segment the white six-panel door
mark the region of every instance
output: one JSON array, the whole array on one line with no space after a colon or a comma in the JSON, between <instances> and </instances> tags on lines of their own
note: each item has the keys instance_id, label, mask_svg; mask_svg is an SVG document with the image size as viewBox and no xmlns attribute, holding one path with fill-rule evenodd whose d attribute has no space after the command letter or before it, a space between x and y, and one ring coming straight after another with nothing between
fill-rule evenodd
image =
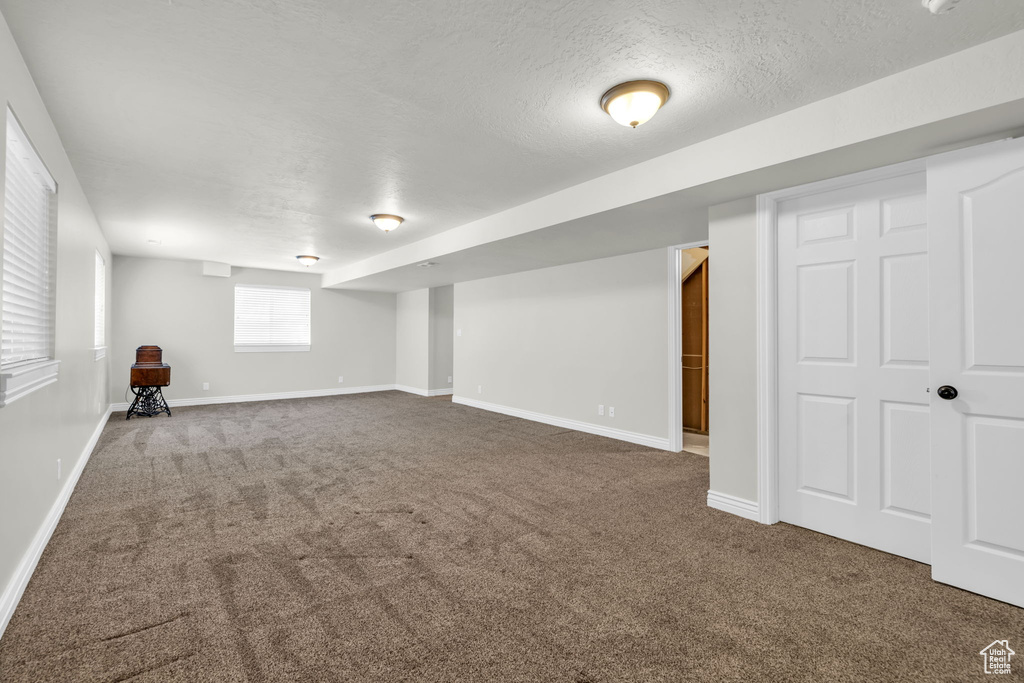
<instances>
[{"instance_id":1,"label":"white six-panel door","mask_svg":"<svg viewBox=\"0 0 1024 683\"><path fill-rule=\"evenodd\" d=\"M778 254L779 512L781 520L924 562L930 561L930 527L929 416L928 237L925 174L916 173L779 202L777 214Z\"/></svg>"},{"instance_id":2,"label":"white six-panel door","mask_svg":"<svg viewBox=\"0 0 1024 683\"><path fill-rule=\"evenodd\" d=\"M933 530L933 578L1024 607L1024 139L986 145L929 159L928 190L931 272L931 407L932 489L935 502ZM945 400L937 394L939 386L955 387L958 396Z\"/></svg>"}]
</instances>

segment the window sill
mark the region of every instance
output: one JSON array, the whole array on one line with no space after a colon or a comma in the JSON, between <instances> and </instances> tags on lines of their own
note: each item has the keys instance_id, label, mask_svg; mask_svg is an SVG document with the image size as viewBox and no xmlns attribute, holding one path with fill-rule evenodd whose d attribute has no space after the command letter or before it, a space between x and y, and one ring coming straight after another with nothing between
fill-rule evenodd
<instances>
[{"instance_id":1,"label":"window sill","mask_svg":"<svg viewBox=\"0 0 1024 683\"><path fill-rule=\"evenodd\" d=\"M0 408L28 395L37 390L57 381L60 360L44 360L11 366L0 371Z\"/></svg>"},{"instance_id":2,"label":"window sill","mask_svg":"<svg viewBox=\"0 0 1024 683\"><path fill-rule=\"evenodd\" d=\"M253 353L264 352L309 352L311 347L308 345L292 345L242 346L236 345L234 348L235 352Z\"/></svg>"},{"instance_id":3,"label":"window sill","mask_svg":"<svg viewBox=\"0 0 1024 683\"><path fill-rule=\"evenodd\" d=\"M94 361L98 361L106 356L106 352L107 348L104 346L94 348Z\"/></svg>"}]
</instances>

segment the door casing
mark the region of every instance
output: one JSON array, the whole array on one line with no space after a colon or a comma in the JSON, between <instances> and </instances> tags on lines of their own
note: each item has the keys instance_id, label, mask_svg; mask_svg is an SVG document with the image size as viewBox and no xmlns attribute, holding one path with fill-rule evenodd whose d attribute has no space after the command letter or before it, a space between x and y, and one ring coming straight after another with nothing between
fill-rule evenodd
<instances>
[{"instance_id":1,"label":"door casing","mask_svg":"<svg viewBox=\"0 0 1024 683\"><path fill-rule=\"evenodd\" d=\"M920 159L759 195L757 199L756 282L757 312L757 406L758 520L765 525L779 522L778 443L778 324L778 282L777 241L778 237L777 206L783 201L883 180L926 170L926 159Z\"/></svg>"},{"instance_id":2,"label":"door casing","mask_svg":"<svg viewBox=\"0 0 1024 683\"><path fill-rule=\"evenodd\" d=\"M682 303L681 292L682 270L680 252L688 249L700 247L706 248L710 245L708 239L694 242L672 246L667 249L669 279L667 283L668 289L668 356L667 363L670 380L668 384L668 396L669 452L680 452L683 447L682 392L682 318L681 313Z\"/></svg>"}]
</instances>

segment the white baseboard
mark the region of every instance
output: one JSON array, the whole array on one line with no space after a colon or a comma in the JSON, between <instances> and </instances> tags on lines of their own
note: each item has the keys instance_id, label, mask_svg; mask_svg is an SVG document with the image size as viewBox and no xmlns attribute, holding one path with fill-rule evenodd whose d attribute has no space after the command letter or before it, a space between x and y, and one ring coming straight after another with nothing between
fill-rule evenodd
<instances>
[{"instance_id":1,"label":"white baseboard","mask_svg":"<svg viewBox=\"0 0 1024 683\"><path fill-rule=\"evenodd\" d=\"M454 403L542 423L574 430L628 442L663 450L669 450L669 442L667 438L660 438L638 433L621 430L570 419L558 417L457 396L453 396Z\"/></svg>"},{"instance_id":2,"label":"white baseboard","mask_svg":"<svg viewBox=\"0 0 1024 683\"><path fill-rule=\"evenodd\" d=\"M111 414L112 408L108 407L81 453L75 466L67 475L65 483L29 547L23 556L12 577L0 596L0 638L3 635L25 590L41 556L59 521L76 485Z\"/></svg>"},{"instance_id":3,"label":"white baseboard","mask_svg":"<svg viewBox=\"0 0 1024 683\"><path fill-rule=\"evenodd\" d=\"M425 390L409 386L396 384L392 387L396 390L405 392L420 396L431 397L447 395L453 395L453 389L448 388Z\"/></svg>"},{"instance_id":4,"label":"white baseboard","mask_svg":"<svg viewBox=\"0 0 1024 683\"><path fill-rule=\"evenodd\" d=\"M759 506L757 502L710 490L709 489L707 499L707 505L712 508L726 512L754 521L760 521L759 510Z\"/></svg>"},{"instance_id":5,"label":"white baseboard","mask_svg":"<svg viewBox=\"0 0 1024 683\"><path fill-rule=\"evenodd\" d=\"M177 407L263 401L342 395L403 389L393 384L384 385L331 389L311 390L242 395L173 399L166 400L171 408ZM130 403L115 403L111 405L113 412L123 412L128 410Z\"/></svg>"},{"instance_id":6,"label":"white baseboard","mask_svg":"<svg viewBox=\"0 0 1024 683\"><path fill-rule=\"evenodd\" d=\"M393 389L400 391L426 397L430 395L428 391L426 390L404 385L399 385L397 384L392 386Z\"/></svg>"}]
</instances>

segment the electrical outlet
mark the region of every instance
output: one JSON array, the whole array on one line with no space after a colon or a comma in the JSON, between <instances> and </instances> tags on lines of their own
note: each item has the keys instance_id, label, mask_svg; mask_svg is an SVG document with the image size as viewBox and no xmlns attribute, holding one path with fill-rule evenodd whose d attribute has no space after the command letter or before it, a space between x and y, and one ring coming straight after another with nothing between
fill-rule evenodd
<instances>
[{"instance_id":1,"label":"electrical outlet","mask_svg":"<svg viewBox=\"0 0 1024 683\"><path fill-rule=\"evenodd\" d=\"M204 391L205 391L209 390L210 386L208 382L204 382L202 387Z\"/></svg>"},{"instance_id":2,"label":"electrical outlet","mask_svg":"<svg viewBox=\"0 0 1024 683\"><path fill-rule=\"evenodd\" d=\"M478 385L478 394L482 394L482 385Z\"/></svg>"},{"instance_id":3,"label":"electrical outlet","mask_svg":"<svg viewBox=\"0 0 1024 683\"><path fill-rule=\"evenodd\" d=\"M452 376L448 376L447 382L450 384L453 382L453 378Z\"/></svg>"},{"instance_id":4,"label":"electrical outlet","mask_svg":"<svg viewBox=\"0 0 1024 683\"><path fill-rule=\"evenodd\" d=\"M57 481L61 480L62 476L62 461L61 459L57 459Z\"/></svg>"},{"instance_id":5,"label":"electrical outlet","mask_svg":"<svg viewBox=\"0 0 1024 683\"><path fill-rule=\"evenodd\" d=\"M604 415L604 411L605 409L603 404L599 404L598 409L598 413L599 417Z\"/></svg>"},{"instance_id":6,"label":"electrical outlet","mask_svg":"<svg viewBox=\"0 0 1024 683\"><path fill-rule=\"evenodd\" d=\"M338 383L342 383L344 382L344 378L343 376L339 376L338 379Z\"/></svg>"},{"instance_id":7,"label":"electrical outlet","mask_svg":"<svg viewBox=\"0 0 1024 683\"><path fill-rule=\"evenodd\" d=\"M613 407L609 407L608 410L608 416L612 418L614 418L615 414L615 408Z\"/></svg>"}]
</instances>

